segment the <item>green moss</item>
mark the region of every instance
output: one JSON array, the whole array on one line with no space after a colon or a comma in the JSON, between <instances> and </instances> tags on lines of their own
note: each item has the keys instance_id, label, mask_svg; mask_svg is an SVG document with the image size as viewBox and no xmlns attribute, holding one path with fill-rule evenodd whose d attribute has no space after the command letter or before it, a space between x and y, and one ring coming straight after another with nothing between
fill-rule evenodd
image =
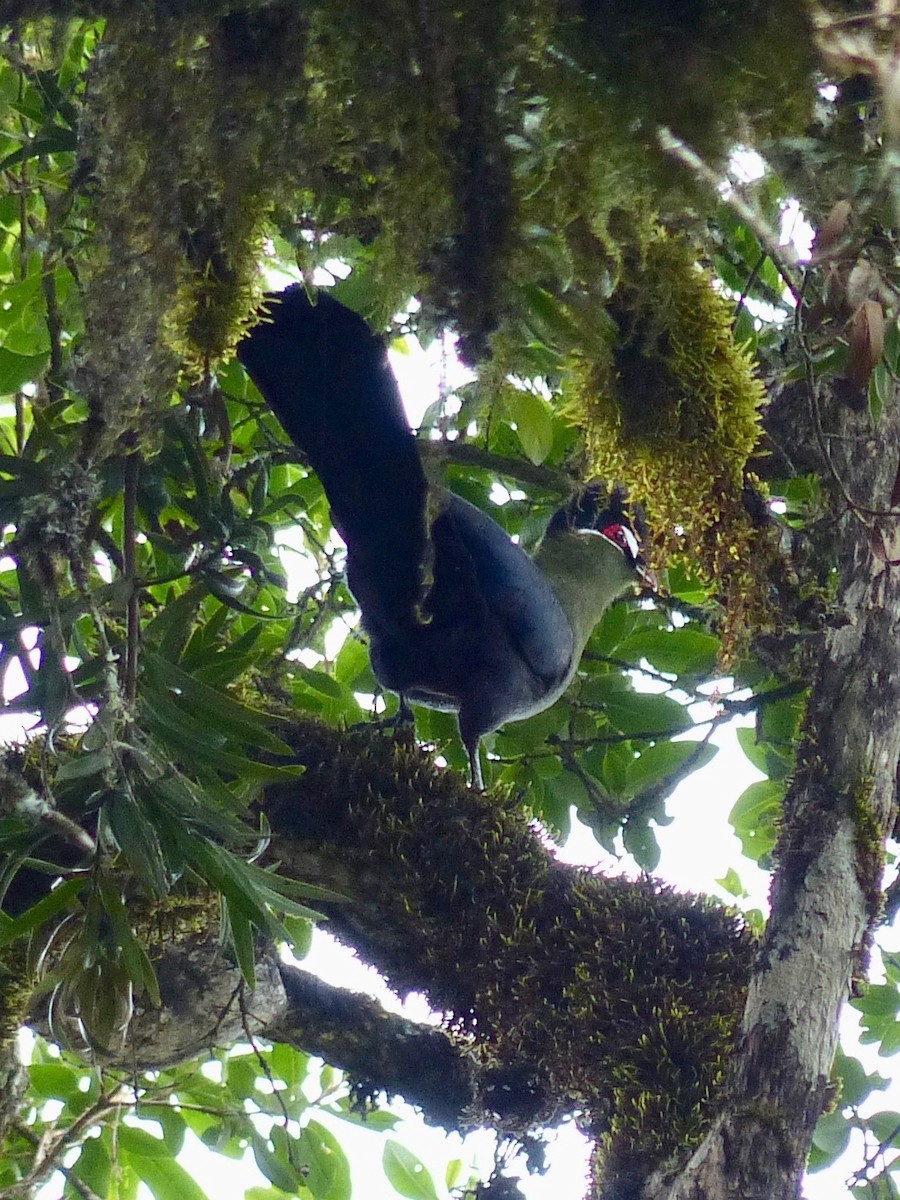
<instances>
[{"instance_id":1,"label":"green moss","mask_svg":"<svg viewBox=\"0 0 900 1200\"><path fill-rule=\"evenodd\" d=\"M639 0L624 7L612 0L570 0L562 6L571 19L562 28L565 49L581 66L594 72L606 100L619 110L621 122L646 139L652 154L655 126L665 124L707 156L718 158L730 151L735 141L747 135L740 130L749 113L753 128L762 138L790 129L801 132L810 116L813 97L810 83L817 66L807 6L798 0L776 5L766 0Z\"/></svg>"},{"instance_id":2,"label":"green moss","mask_svg":"<svg viewBox=\"0 0 900 1200\"><path fill-rule=\"evenodd\" d=\"M24 1022L34 995L35 984L28 966L24 942L19 941L5 947L0 955L0 1046L6 1047L16 1037ZM5 1050L0 1055L5 1058Z\"/></svg>"},{"instance_id":3,"label":"green moss","mask_svg":"<svg viewBox=\"0 0 900 1200\"><path fill-rule=\"evenodd\" d=\"M731 306L697 265L695 249L684 239L670 235L645 218L636 222L620 217L615 222L620 256L618 281L606 310L612 321L605 341L590 358L579 352L570 356L567 388L569 413L584 429L592 473L626 483L647 508L657 566L682 555L722 598L728 616L722 634L726 657L732 657L741 644L738 637L768 617L767 562L773 553L745 510L743 495L745 464L758 439L759 411L766 394L746 350L735 344L731 331Z\"/></svg>"},{"instance_id":4,"label":"green moss","mask_svg":"<svg viewBox=\"0 0 900 1200\"><path fill-rule=\"evenodd\" d=\"M868 916L866 942L860 953L860 960L857 964L856 975L862 980L867 974L872 929L883 908L884 896L882 885L885 859L884 829L872 801L873 778L867 777L861 780L853 800L853 815L856 834L856 848L855 867L857 878L866 900L866 910Z\"/></svg>"},{"instance_id":5,"label":"green moss","mask_svg":"<svg viewBox=\"0 0 900 1200\"><path fill-rule=\"evenodd\" d=\"M399 991L424 990L487 1073L517 1080L518 1105L505 1116L505 1126L516 1133L576 1110L605 1149L613 1173L640 1148L645 1165L697 1140L706 1126L740 1012L753 949L752 940L735 916L706 897L682 895L653 879L609 878L565 867L553 860L519 812L463 786L453 773L436 771L419 751L361 730L343 735L307 724L289 734L308 770L297 784L268 790L265 809L280 836L292 836L315 846L318 857L331 845L343 865L384 874L377 901L382 918L368 927L362 951ZM497 1113L498 1097L486 1094L484 1108ZM341 908L330 913L334 928L341 932Z\"/></svg>"}]
</instances>

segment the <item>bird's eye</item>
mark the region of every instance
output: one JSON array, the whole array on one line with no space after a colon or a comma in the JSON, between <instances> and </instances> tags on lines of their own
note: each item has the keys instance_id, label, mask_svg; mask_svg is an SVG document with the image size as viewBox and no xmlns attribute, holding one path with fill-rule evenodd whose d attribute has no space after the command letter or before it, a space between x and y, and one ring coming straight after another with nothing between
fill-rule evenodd
<instances>
[{"instance_id":1,"label":"bird's eye","mask_svg":"<svg viewBox=\"0 0 900 1200\"><path fill-rule=\"evenodd\" d=\"M623 552L629 560L636 561L640 554L640 546L638 540L630 528L621 524L613 524L602 529L603 535L616 544Z\"/></svg>"}]
</instances>

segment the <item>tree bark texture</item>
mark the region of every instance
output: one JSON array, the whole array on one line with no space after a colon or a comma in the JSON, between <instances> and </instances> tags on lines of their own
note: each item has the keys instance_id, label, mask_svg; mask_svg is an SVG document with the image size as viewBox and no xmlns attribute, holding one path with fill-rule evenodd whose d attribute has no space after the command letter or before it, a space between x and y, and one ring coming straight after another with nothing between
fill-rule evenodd
<instances>
[{"instance_id":1,"label":"tree bark texture","mask_svg":"<svg viewBox=\"0 0 900 1200\"><path fill-rule=\"evenodd\" d=\"M890 514L900 459L900 414L894 407L874 425L867 411L825 394L813 399L809 385L786 388L774 405L782 445L794 462L817 453L820 474L831 495L830 511L809 529L813 555L820 564L833 561L839 582L816 653L809 702L795 770L785 802L769 920L759 965L752 979L725 1105L708 1136L680 1174L657 1175L644 1190L645 1200L787 1200L798 1196L815 1123L832 1093L829 1076L837 1041L839 1013L853 985L865 970L872 928L880 913L884 839L894 826L900 733L900 574L895 548L898 515Z\"/></svg>"}]
</instances>

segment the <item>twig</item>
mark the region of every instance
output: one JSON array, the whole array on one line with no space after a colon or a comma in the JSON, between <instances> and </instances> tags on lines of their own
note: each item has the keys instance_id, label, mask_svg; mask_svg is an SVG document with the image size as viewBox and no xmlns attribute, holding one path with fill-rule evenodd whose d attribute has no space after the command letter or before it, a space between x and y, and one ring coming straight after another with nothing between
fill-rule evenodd
<instances>
[{"instance_id":1,"label":"twig","mask_svg":"<svg viewBox=\"0 0 900 1200\"><path fill-rule=\"evenodd\" d=\"M61 381L63 372L63 362L62 337L63 327L59 309L55 274L53 268L48 266L45 255L44 268L42 272L42 287L46 308L46 320L50 341L50 367L47 379L49 398L53 401L60 399L64 393Z\"/></svg>"},{"instance_id":2,"label":"twig","mask_svg":"<svg viewBox=\"0 0 900 1200\"><path fill-rule=\"evenodd\" d=\"M467 442L420 439L416 440L419 452L424 460L438 463L449 462L483 469L563 495L568 494L572 489L573 481L565 472L534 464L522 459L498 455Z\"/></svg>"},{"instance_id":3,"label":"twig","mask_svg":"<svg viewBox=\"0 0 900 1200\"><path fill-rule=\"evenodd\" d=\"M799 302L800 286L794 277L791 268L796 268L799 261L795 252L791 247L780 244L778 237L758 211L744 199L739 190L732 185L726 193L722 191L723 179L665 125L657 128L657 139L662 149L680 162L697 177L712 187L750 228L766 252L792 296Z\"/></svg>"}]
</instances>

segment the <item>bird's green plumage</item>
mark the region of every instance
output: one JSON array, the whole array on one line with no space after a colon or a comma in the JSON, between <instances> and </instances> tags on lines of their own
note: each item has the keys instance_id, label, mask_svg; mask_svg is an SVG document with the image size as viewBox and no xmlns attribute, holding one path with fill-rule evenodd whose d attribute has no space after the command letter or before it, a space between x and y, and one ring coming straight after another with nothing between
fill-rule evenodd
<instances>
[{"instance_id":1,"label":"bird's green plumage","mask_svg":"<svg viewBox=\"0 0 900 1200\"><path fill-rule=\"evenodd\" d=\"M534 559L544 572L570 623L574 634L574 672L589 636L609 605L638 583L638 577L633 566L615 544L597 530L569 528L547 534L536 549Z\"/></svg>"}]
</instances>

